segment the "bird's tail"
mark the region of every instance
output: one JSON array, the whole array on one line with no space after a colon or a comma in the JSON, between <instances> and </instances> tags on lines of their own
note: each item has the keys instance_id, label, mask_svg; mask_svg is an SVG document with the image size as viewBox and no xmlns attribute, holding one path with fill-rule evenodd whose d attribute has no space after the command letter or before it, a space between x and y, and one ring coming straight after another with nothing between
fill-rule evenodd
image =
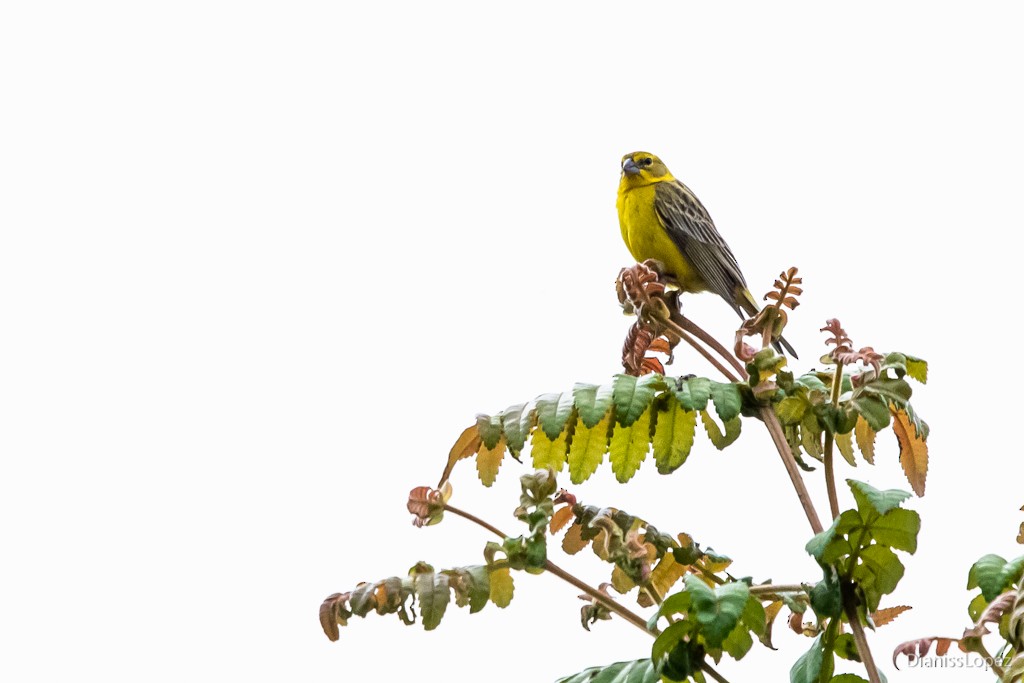
<instances>
[{"instance_id":1,"label":"bird's tail","mask_svg":"<svg viewBox=\"0 0 1024 683\"><path fill-rule=\"evenodd\" d=\"M738 296L734 307L741 318L752 317L758 314L761 310L755 299L748 289L743 289ZM782 336L777 340L773 340L772 345L778 353L783 353L783 350L794 359L798 359L798 355L790 344Z\"/></svg>"}]
</instances>

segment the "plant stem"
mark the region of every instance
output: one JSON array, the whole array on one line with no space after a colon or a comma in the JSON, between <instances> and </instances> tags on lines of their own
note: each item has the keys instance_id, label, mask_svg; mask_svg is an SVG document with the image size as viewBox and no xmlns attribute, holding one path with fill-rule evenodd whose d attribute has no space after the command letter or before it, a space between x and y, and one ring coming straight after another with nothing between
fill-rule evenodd
<instances>
[{"instance_id":1,"label":"plant stem","mask_svg":"<svg viewBox=\"0 0 1024 683\"><path fill-rule=\"evenodd\" d=\"M844 600L844 607L851 629L857 649L859 655L867 673L870 683L881 683L881 679L868 644L864 630L861 624L855 607L847 601Z\"/></svg>"},{"instance_id":2,"label":"plant stem","mask_svg":"<svg viewBox=\"0 0 1024 683\"><path fill-rule=\"evenodd\" d=\"M766 596L777 595L781 593L802 593L806 592L806 588L801 584L782 584L778 585L770 584L763 585L751 586L749 590L752 595L761 596Z\"/></svg>"},{"instance_id":3,"label":"plant stem","mask_svg":"<svg viewBox=\"0 0 1024 683\"><path fill-rule=\"evenodd\" d=\"M728 683L730 682L726 679L708 664L706 662L701 665L702 670L706 673L712 678L720 683Z\"/></svg>"},{"instance_id":4,"label":"plant stem","mask_svg":"<svg viewBox=\"0 0 1024 683\"><path fill-rule=\"evenodd\" d=\"M771 407L766 406L760 409L761 417L772 437L789 476L812 529L815 534L821 533L823 528L804 483L796 462L777 416Z\"/></svg>"},{"instance_id":5,"label":"plant stem","mask_svg":"<svg viewBox=\"0 0 1024 683\"><path fill-rule=\"evenodd\" d=\"M488 523L472 514L455 507L445 503L444 510L456 515L464 518L490 531L503 539L508 537L507 535Z\"/></svg>"},{"instance_id":6,"label":"plant stem","mask_svg":"<svg viewBox=\"0 0 1024 683\"><path fill-rule=\"evenodd\" d=\"M980 639L977 640L977 647L973 650L982 656L991 668L994 673L1002 680L1005 678L1005 671L1000 665L996 663L997 659L993 657Z\"/></svg>"},{"instance_id":7,"label":"plant stem","mask_svg":"<svg viewBox=\"0 0 1024 683\"><path fill-rule=\"evenodd\" d=\"M697 325L687 318L683 318L680 324L681 328L697 337L713 348L717 352L736 369L742 379L747 379L747 374L744 365L730 352L713 337Z\"/></svg>"},{"instance_id":8,"label":"plant stem","mask_svg":"<svg viewBox=\"0 0 1024 683\"><path fill-rule=\"evenodd\" d=\"M834 471L834 436L826 430L824 448L824 460L825 478L832 517L834 521L840 514ZM842 384L842 371L843 365L842 361L837 362L832 384L831 399L833 406L838 407Z\"/></svg>"},{"instance_id":9,"label":"plant stem","mask_svg":"<svg viewBox=\"0 0 1024 683\"><path fill-rule=\"evenodd\" d=\"M612 598L582 581L562 568L547 560L544 569L579 589L611 611L642 630L649 635L655 636L659 634L659 629L649 630L646 621L640 616L624 607ZM449 504L445 504L443 510L464 518L486 529L503 539L508 538L503 532L481 519L470 513L464 511Z\"/></svg>"}]
</instances>

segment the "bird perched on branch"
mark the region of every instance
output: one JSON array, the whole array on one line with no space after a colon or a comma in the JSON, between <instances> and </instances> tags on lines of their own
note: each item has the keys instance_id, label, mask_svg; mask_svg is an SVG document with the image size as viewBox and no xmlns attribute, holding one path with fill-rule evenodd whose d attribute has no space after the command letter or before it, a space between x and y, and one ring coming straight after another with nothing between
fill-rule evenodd
<instances>
[{"instance_id":1,"label":"bird perched on branch","mask_svg":"<svg viewBox=\"0 0 1024 683\"><path fill-rule=\"evenodd\" d=\"M742 318L756 315L761 308L750 292L734 255L717 230L708 212L691 190L673 176L664 163L655 155L645 152L634 152L623 156L621 164L622 173L616 202L622 237L634 258L639 262L651 259L661 262L682 292L712 291L725 299ZM781 353L783 347L795 358L797 354L785 339L780 338L772 344Z\"/></svg>"}]
</instances>

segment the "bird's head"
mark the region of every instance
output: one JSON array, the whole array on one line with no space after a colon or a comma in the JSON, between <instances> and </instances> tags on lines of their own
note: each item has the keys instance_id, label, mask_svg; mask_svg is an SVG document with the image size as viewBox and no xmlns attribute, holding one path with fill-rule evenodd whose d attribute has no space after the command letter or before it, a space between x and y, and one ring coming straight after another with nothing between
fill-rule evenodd
<instances>
[{"instance_id":1,"label":"bird's head","mask_svg":"<svg viewBox=\"0 0 1024 683\"><path fill-rule=\"evenodd\" d=\"M631 186L641 186L665 180L673 180L672 175L660 158L647 152L640 151L627 154L621 160L622 182Z\"/></svg>"}]
</instances>

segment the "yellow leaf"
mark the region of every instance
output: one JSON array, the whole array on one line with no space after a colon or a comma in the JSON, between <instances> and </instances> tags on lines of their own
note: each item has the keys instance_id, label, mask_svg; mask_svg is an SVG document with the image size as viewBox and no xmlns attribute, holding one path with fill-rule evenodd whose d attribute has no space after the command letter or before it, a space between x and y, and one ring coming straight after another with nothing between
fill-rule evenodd
<instances>
[{"instance_id":1,"label":"yellow leaf","mask_svg":"<svg viewBox=\"0 0 1024 683\"><path fill-rule=\"evenodd\" d=\"M628 592L637 585L619 566L615 566L611 574L611 581L612 585L619 593L624 594Z\"/></svg>"},{"instance_id":2,"label":"yellow leaf","mask_svg":"<svg viewBox=\"0 0 1024 683\"><path fill-rule=\"evenodd\" d=\"M855 428L855 435L857 444L865 459L870 464L874 464L874 449L876 433L862 416L858 415Z\"/></svg>"},{"instance_id":3,"label":"yellow leaf","mask_svg":"<svg viewBox=\"0 0 1024 683\"><path fill-rule=\"evenodd\" d=\"M700 414L703 425L708 436L712 443L717 449L722 450L737 439L741 430L741 422L738 416L724 423L724 434L707 410L701 410Z\"/></svg>"},{"instance_id":4,"label":"yellow leaf","mask_svg":"<svg viewBox=\"0 0 1024 683\"><path fill-rule=\"evenodd\" d=\"M693 445L696 421L696 412L683 410L674 396L670 396L666 412L660 412L657 417L653 445L654 457L659 473L665 474L674 471L685 462Z\"/></svg>"},{"instance_id":5,"label":"yellow leaf","mask_svg":"<svg viewBox=\"0 0 1024 683\"><path fill-rule=\"evenodd\" d=\"M437 488L440 488L448 479L456 463L460 460L469 457L478 451L481 444L481 437L477 425L475 424L465 429L451 449L447 463Z\"/></svg>"},{"instance_id":6,"label":"yellow leaf","mask_svg":"<svg viewBox=\"0 0 1024 683\"><path fill-rule=\"evenodd\" d=\"M508 606L513 598L514 590L514 583L508 566L503 568L495 569L490 572L490 599L498 608L504 608Z\"/></svg>"},{"instance_id":7,"label":"yellow leaf","mask_svg":"<svg viewBox=\"0 0 1024 683\"><path fill-rule=\"evenodd\" d=\"M629 428L616 423L609 450L609 454L612 470L620 483L626 483L632 478L646 457L650 441L651 410L647 409Z\"/></svg>"},{"instance_id":8,"label":"yellow leaf","mask_svg":"<svg viewBox=\"0 0 1024 683\"><path fill-rule=\"evenodd\" d=\"M780 600L771 603L765 607L766 624L764 634L760 637L760 641L767 647L774 650L775 648L772 643L772 632L774 621L779 613L784 603Z\"/></svg>"},{"instance_id":9,"label":"yellow leaf","mask_svg":"<svg viewBox=\"0 0 1024 683\"><path fill-rule=\"evenodd\" d=\"M505 437L503 435L499 440L494 449L489 449L482 445L478 453L476 463L479 477L484 486L489 487L494 483L506 449Z\"/></svg>"},{"instance_id":10,"label":"yellow leaf","mask_svg":"<svg viewBox=\"0 0 1024 683\"><path fill-rule=\"evenodd\" d=\"M552 469L556 472L560 472L566 461L566 442L568 429L564 429L553 442L549 439L543 429L538 428L533 431L531 442L531 455L535 469Z\"/></svg>"},{"instance_id":11,"label":"yellow leaf","mask_svg":"<svg viewBox=\"0 0 1024 683\"><path fill-rule=\"evenodd\" d=\"M900 446L900 463L915 493L919 496L924 495L928 463L928 450L926 442L920 438L906 412L902 410L893 411L893 428Z\"/></svg>"},{"instance_id":12,"label":"yellow leaf","mask_svg":"<svg viewBox=\"0 0 1024 683\"><path fill-rule=\"evenodd\" d=\"M821 433L822 429L817 418L813 412L806 412L802 420L800 427L801 439L801 443L806 453L817 460L822 461Z\"/></svg>"},{"instance_id":13,"label":"yellow leaf","mask_svg":"<svg viewBox=\"0 0 1024 683\"><path fill-rule=\"evenodd\" d=\"M662 558L652 571L649 578L649 587L658 594L658 598L664 598L675 583L686 574L687 569L687 565L682 565L675 561L672 552L666 552Z\"/></svg>"},{"instance_id":14,"label":"yellow leaf","mask_svg":"<svg viewBox=\"0 0 1024 683\"><path fill-rule=\"evenodd\" d=\"M574 484L579 484L585 481L594 473L603 460L603 456L607 449L611 416L611 411L592 428L587 428L581 421L575 430L569 451L568 458L570 478Z\"/></svg>"},{"instance_id":15,"label":"yellow leaf","mask_svg":"<svg viewBox=\"0 0 1024 683\"><path fill-rule=\"evenodd\" d=\"M856 461L854 455L852 441L852 433L848 432L844 434L835 434L834 439L835 443L844 459L852 466L856 467Z\"/></svg>"},{"instance_id":16,"label":"yellow leaf","mask_svg":"<svg viewBox=\"0 0 1024 683\"><path fill-rule=\"evenodd\" d=\"M562 541L562 547L565 552L570 555L574 555L587 546L589 542L582 539L582 526L578 523L574 523L568 529Z\"/></svg>"},{"instance_id":17,"label":"yellow leaf","mask_svg":"<svg viewBox=\"0 0 1024 683\"><path fill-rule=\"evenodd\" d=\"M550 532L552 534L558 533L568 522L574 519L574 514L571 505L565 505L557 510L552 516L549 526Z\"/></svg>"},{"instance_id":18,"label":"yellow leaf","mask_svg":"<svg viewBox=\"0 0 1024 683\"><path fill-rule=\"evenodd\" d=\"M902 613L913 608L911 606L900 606L880 609L870 614L872 621L876 627L882 626L890 623Z\"/></svg>"}]
</instances>

